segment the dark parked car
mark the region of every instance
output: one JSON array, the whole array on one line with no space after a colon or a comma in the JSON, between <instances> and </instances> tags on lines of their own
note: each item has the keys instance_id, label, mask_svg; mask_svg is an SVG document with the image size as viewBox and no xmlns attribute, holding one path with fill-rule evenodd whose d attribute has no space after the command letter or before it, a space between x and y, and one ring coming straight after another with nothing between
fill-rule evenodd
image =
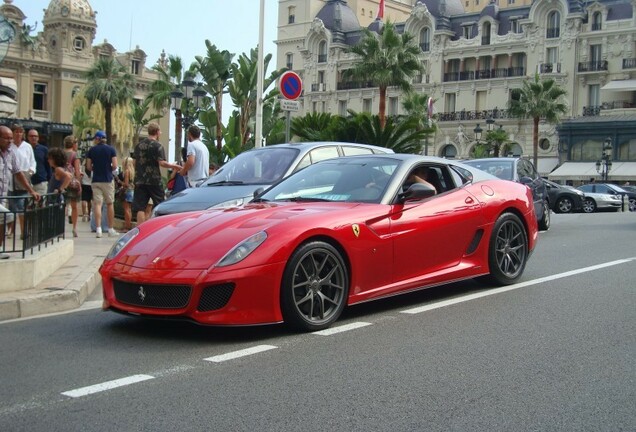
<instances>
[{"instance_id":1,"label":"dark parked car","mask_svg":"<svg viewBox=\"0 0 636 432\"><path fill-rule=\"evenodd\" d=\"M506 157L504 158L491 158L477 159L462 161L466 164L487 172L501 179L518 182L526 185L532 190L535 210L537 218L538 224L540 230L548 230L550 226L550 213L549 200L546 186L543 180L538 173L531 161L520 157Z\"/></svg>"},{"instance_id":2,"label":"dark parked car","mask_svg":"<svg viewBox=\"0 0 636 432\"><path fill-rule=\"evenodd\" d=\"M153 215L158 216L190 211L203 210L213 207L232 207L241 205L252 199L255 191L266 188L296 171L322 160L352 155L364 155L394 153L391 149L371 145L334 142L308 142L302 143L272 145L243 152L228 162L197 187L187 189L174 195L154 208Z\"/></svg>"},{"instance_id":3,"label":"dark parked car","mask_svg":"<svg viewBox=\"0 0 636 432\"><path fill-rule=\"evenodd\" d=\"M578 212L582 210L583 202L586 195L581 191L571 187L558 184L549 180L543 179L547 189L550 208L557 213L565 213Z\"/></svg>"},{"instance_id":4,"label":"dark parked car","mask_svg":"<svg viewBox=\"0 0 636 432\"><path fill-rule=\"evenodd\" d=\"M577 188L587 194L588 192L593 193L611 195L617 196L622 200L624 196L628 198L628 203L629 211L636 211L636 193L626 190L619 186L613 184L607 183L589 183L591 184L582 185Z\"/></svg>"}]
</instances>

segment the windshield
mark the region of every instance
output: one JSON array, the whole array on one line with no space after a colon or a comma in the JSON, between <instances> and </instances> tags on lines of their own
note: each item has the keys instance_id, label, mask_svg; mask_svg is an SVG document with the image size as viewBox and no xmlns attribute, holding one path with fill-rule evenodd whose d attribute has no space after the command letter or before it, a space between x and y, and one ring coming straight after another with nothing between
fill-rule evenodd
<instances>
[{"instance_id":1,"label":"windshield","mask_svg":"<svg viewBox=\"0 0 636 432\"><path fill-rule=\"evenodd\" d=\"M299 149L289 148L278 148L268 147L260 149L246 152L240 154L221 167L216 173L205 182L202 186L210 186L228 184L271 184L279 180L287 173L290 166L299 153Z\"/></svg>"},{"instance_id":2,"label":"windshield","mask_svg":"<svg viewBox=\"0 0 636 432\"><path fill-rule=\"evenodd\" d=\"M400 161L395 159L354 157L345 159L332 160L311 165L296 173L270 189L259 197L259 201L327 201L379 203Z\"/></svg>"},{"instance_id":3,"label":"windshield","mask_svg":"<svg viewBox=\"0 0 636 432\"><path fill-rule=\"evenodd\" d=\"M507 160L477 160L467 160L462 162L466 164L479 169L497 177L501 179L508 180L514 180L513 169L513 161Z\"/></svg>"}]
</instances>

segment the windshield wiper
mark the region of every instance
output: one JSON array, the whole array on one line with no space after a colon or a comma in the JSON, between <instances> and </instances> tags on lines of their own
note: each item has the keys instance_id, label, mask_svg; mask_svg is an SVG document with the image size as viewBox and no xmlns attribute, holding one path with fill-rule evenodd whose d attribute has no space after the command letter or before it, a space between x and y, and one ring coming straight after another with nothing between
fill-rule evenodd
<instances>
[{"instance_id":1,"label":"windshield wiper","mask_svg":"<svg viewBox=\"0 0 636 432\"><path fill-rule=\"evenodd\" d=\"M269 202L270 200L262 198L255 198L249 202L254 203L258 203L265 202Z\"/></svg>"},{"instance_id":2,"label":"windshield wiper","mask_svg":"<svg viewBox=\"0 0 636 432\"><path fill-rule=\"evenodd\" d=\"M285 199L282 201L303 202L331 202L332 200L322 198L310 197L304 197L301 196L297 197L293 197Z\"/></svg>"},{"instance_id":3,"label":"windshield wiper","mask_svg":"<svg viewBox=\"0 0 636 432\"><path fill-rule=\"evenodd\" d=\"M221 181L214 182L210 183L207 183L206 186L215 186L234 185L241 185L245 183L242 181L235 181L223 180Z\"/></svg>"}]
</instances>

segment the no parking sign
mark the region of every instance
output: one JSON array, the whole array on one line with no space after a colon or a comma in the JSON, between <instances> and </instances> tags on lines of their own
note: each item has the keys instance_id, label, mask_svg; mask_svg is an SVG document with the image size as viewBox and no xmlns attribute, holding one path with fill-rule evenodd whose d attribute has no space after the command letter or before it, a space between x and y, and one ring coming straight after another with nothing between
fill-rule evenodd
<instances>
[{"instance_id":1,"label":"no parking sign","mask_svg":"<svg viewBox=\"0 0 636 432\"><path fill-rule=\"evenodd\" d=\"M298 74L292 71L287 71L282 74L279 84L279 89L283 97L289 100L295 100L299 98L302 92L302 80Z\"/></svg>"}]
</instances>

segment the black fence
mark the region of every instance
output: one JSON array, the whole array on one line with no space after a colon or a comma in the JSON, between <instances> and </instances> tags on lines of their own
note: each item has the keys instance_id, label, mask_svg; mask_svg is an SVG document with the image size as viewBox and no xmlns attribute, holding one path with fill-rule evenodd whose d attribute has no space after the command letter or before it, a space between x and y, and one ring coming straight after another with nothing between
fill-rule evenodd
<instances>
[{"instance_id":1,"label":"black fence","mask_svg":"<svg viewBox=\"0 0 636 432\"><path fill-rule=\"evenodd\" d=\"M4 240L0 249L4 253L9 252L20 253L24 259L27 252L33 253L38 250L64 238L65 232L65 201L63 196L58 194L48 194L42 196L39 202L35 202L32 197L8 197L0 196L0 202L6 211L0 211L0 233ZM11 211L15 207L11 204L19 200L25 200L25 211ZM16 224L11 237L6 236L8 227L12 222ZM24 223L20 224L19 219L23 219ZM22 231L19 226L23 226Z\"/></svg>"}]
</instances>

